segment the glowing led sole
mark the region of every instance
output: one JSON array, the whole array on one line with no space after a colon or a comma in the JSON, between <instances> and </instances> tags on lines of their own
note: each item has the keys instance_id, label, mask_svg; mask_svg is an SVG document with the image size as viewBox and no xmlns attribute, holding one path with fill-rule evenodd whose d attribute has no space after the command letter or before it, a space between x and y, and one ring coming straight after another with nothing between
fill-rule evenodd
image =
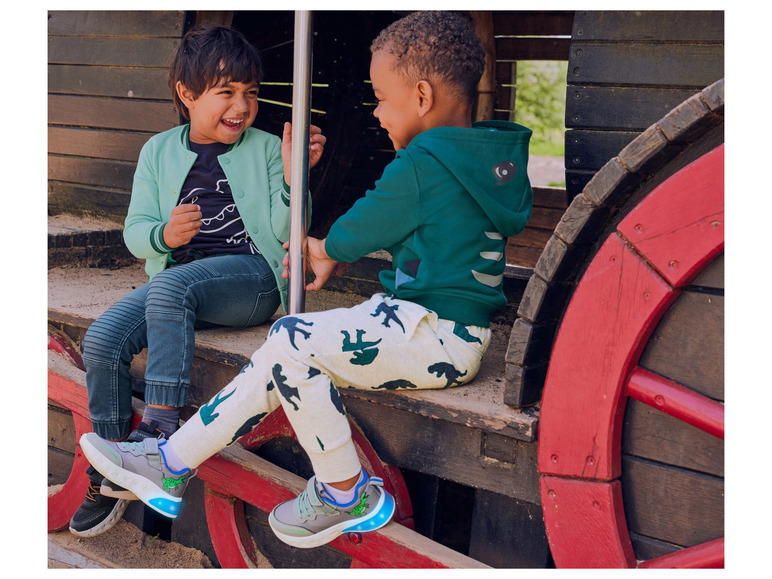
<instances>
[{"instance_id":1,"label":"glowing led sole","mask_svg":"<svg viewBox=\"0 0 772 579\"><path fill-rule=\"evenodd\" d=\"M386 490L381 490L379 500L373 512L366 519L355 521L345 521L314 534L299 536L291 536L281 532L274 527L272 517L269 517L269 523L276 536L283 542L289 545L300 548L313 548L329 543L345 532L371 532L383 527L391 520L395 511L395 503L393 498Z\"/></svg>"}]
</instances>

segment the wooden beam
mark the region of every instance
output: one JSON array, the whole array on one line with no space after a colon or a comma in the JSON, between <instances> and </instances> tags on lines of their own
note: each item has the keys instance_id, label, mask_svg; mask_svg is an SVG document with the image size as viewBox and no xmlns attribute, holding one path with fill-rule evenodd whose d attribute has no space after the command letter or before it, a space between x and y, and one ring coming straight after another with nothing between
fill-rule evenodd
<instances>
[{"instance_id":1,"label":"wooden beam","mask_svg":"<svg viewBox=\"0 0 772 579\"><path fill-rule=\"evenodd\" d=\"M496 70L496 44L495 40L493 14L489 11L470 11L474 31L480 39L485 50L485 66L482 77L478 86L476 108L474 121L483 121L492 120L495 106Z\"/></svg>"}]
</instances>

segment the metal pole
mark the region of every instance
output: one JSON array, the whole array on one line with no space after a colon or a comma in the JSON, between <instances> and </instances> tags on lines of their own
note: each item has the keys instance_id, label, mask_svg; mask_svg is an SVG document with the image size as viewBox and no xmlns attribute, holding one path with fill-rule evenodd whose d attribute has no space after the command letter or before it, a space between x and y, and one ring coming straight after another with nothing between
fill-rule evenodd
<instances>
[{"instance_id":1,"label":"metal pole","mask_svg":"<svg viewBox=\"0 0 772 579\"><path fill-rule=\"evenodd\" d=\"M310 97L313 19L310 11L296 11L294 31L294 60L292 114L292 159L290 195L290 236L289 254L290 260L289 314L302 313L305 309L305 263L304 248L306 240L307 225L309 155Z\"/></svg>"}]
</instances>

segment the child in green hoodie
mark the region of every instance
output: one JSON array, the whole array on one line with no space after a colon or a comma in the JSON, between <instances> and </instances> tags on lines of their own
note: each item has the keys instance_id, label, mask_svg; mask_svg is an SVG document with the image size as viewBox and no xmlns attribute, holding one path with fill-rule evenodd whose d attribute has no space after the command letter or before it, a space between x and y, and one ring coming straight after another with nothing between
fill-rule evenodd
<instances>
[{"instance_id":1,"label":"child in green hoodie","mask_svg":"<svg viewBox=\"0 0 772 579\"><path fill-rule=\"evenodd\" d=\"M278 538L298 548L325 544L345 532L376 530L386 524L394 513L394 502L378 478L369 476L360 465L338 389L444 388L467 383L475 376L490 339L490 314L507 303L502 290L507 237L521 232L531 212L532 193L526 171L531 130L509 122L471 123L472 106L484 64L484 50L465 18L447 12L416 12L390 25L373 41L370 74L378 104L374 114L393 142L397 155L371 190L334 224L325 239L308 238L307 265L316 277L305 288L317 292L342 265L384 248L392 254L392 269L379 275L385 291L356 307L281 317L273 326L267 339L242 372L168 440L151 439L132 445L108 442L89 432L80 441L88 460L107 478L134 492L144 502L167 516L175 517L188 479L203 461L253 428L281 404L316 472L301 495L276 507L268 519Z\"/></svg>"}]
</instances>

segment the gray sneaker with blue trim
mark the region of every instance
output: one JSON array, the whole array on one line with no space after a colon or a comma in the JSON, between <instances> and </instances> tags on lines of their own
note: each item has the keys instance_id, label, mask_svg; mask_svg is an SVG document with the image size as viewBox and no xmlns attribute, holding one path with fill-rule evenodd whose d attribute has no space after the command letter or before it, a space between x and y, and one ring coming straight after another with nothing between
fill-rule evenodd
<instances>
[{"instance_id":1,"label":"gray sneaker with blue trim","mask_svg":"<svg viewBox=\"0 0 772 579\"><path fill-rule=\"evenodd\" d=\"M269 524L279 539L292 546L303 548L312 548L328 543L344 533L367 532L383 528L391 519L395 511L395 503L393 497L383 487L383 480L377 477L369 477L363 469L363 476L356 491L355 498L351 503L343 505L336 503L327 493L321 483L317 481L315 476L310 479L305 490L296 498L282 503L275 507L269 516Z\"/></svg>"},{"instance_id":2,"label":"gray sneaker with blue trim","mask_svg":"<svg viewBox=\"0 0 772 579\"><path fill-rule=\"evenodd\" d=\"M163 438L149 438L139 442L112 442L103 439L94 433L88 433L81 436L80 445L85 455L93 467L106 478L134 494L141 501L160 514L173 519L179 514L182 502L182 496L189 480L196 474L189 469L177 472L168 468L163 455L163 446L168 442Z\"/></svg>"}]
</instances>

